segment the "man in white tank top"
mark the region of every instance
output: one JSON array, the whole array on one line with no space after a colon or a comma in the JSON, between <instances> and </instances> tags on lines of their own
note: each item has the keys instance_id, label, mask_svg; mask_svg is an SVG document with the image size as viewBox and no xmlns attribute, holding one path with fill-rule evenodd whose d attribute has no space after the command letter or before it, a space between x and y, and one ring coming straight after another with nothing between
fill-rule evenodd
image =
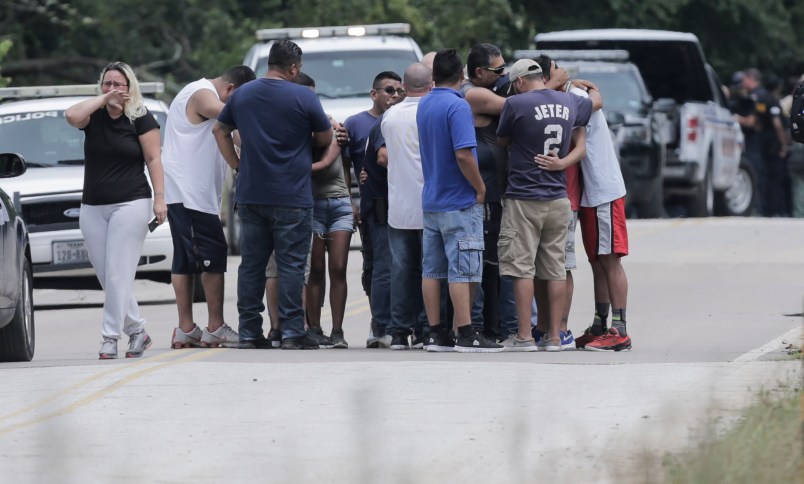
<instances>
[{"instance_id":1,"label":"man in white tank top","mask_svg":"<svg viewBox=\"0 0 804 484\"><path fill-rule=\"evenodd\" d=\"M171 104L165 129L165 139L162 153L165 175L165 195L174 248L171 278L175 293L179 316L179 326L174 330L171 344L173 348L196 346L213 347L238 347L239 335L223 321L224 274L226 270L227 246L219 216L226 163L217 146L211 130L228 97L241 85L256 78L253 72L248 66L236 66L214 80L202 79L191 83L181 90ZM208 308L208 326L202 330L194 323L192 309L193 275L200 273Z\"/></svg>"}]
</instances>

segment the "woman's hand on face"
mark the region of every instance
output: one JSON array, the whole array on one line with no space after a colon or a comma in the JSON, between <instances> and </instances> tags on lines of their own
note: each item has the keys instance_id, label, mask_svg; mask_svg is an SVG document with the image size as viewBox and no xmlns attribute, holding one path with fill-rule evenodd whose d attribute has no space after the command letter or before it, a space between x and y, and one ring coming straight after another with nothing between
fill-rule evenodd
<instances>
[{"instance_id":1,"label":"woman's hand on face","mask_svg":"<svg viewBox=\"0 0 804 484\"><path fill-rule=\"evenodd\" d=\"M121 108L129 100L130 96L126 91L116 90L111 90L105 95L107 104L116 107Z\"/></svg>"}]
</instances>

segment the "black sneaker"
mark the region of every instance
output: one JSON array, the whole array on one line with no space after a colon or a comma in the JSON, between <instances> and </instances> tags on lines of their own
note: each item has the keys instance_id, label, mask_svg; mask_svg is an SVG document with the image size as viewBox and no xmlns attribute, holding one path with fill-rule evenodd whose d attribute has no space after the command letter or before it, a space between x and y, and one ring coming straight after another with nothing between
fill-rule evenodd
<instances>
[{"instance_id":1,"label":"black sneaker","mask_svg":"<svg viewBox=\"0 0 804 484\"><path fill-rule=\"evenodd\" d=\"M425 348L427 352L450 352L454 351L455 343L451 330L447 329L435 331L431 329Z\"/></svg>"},{"instance_id":2,"label":"black sneaker","mask_svg":"<svg viewBox=\"0 0 804 484\"><path fill-rule=\"evenodd\" d=\"M455 344L454 351L468 353L486 353L503 352L503 346L489 339L475 331L468 336L464 337L459 335Z\"/></svg>"},{"instance_id":3,"label":"black sneaker","mask_svg":"<svg viewBox=\"0 0 804 484\"><path fill-rule=\"evenodd\" d=\"M342 329L333 329L331 333L330 338L333 344L333 348L338 349L348 349L348 343L344 337L344 333Z\"/></svg>"},{"instance_id":4,"label":"black sneaker","mask_svg":"<svg viewBox=\"0 0 804 484\"><path fill-rule=\"evenodd\" d=\"M272 347L268 339L260 337L256 339L240 339L238 347L240 349L269 349Z\"/></svg>"},{"instance_id":5,"label":"black sneaker","mask_svg":"<svg viewBox=\"0 0 804 484\"><path fill-rule=\"evenodd\" d=\"M312 337L318 344L320 348L329 349L333 348L334 345L332 340L324 334L321 327L308 329L308 335Z\"/></svg>"},{"instance_id":6,"label":"black sneaker","mask_svg":"<svg viewBox=\"0 0 804 484\"><path fill-rule=\"evenodd\" d=\"M408 334L402 331L398 331L393 334L390 346L390 350L409 350L410 348L408 340Z\"/></svg>"},{"instance_id":7,"label":"black sneaker","mask_svg":"<svg viewBox=\"0 0 804 484\"><path fill-rule=\"evenodd\" d=\"M283 339L281 348L284 350L296 350L315 349L319 349L319 346L317 342L308 332L301 336L293 338L287 338Z\"/></svg>"},{"instance_id":8,"label":"black sneaker","mask_svg":"<svg viewBox=\"0 0 804 484\"><path fill-rule=\"evenodd\" d=\"M281 330L276 328L270 330L268 334L268 339L272 348L280 348L282 343L282 337Z\"/></svg>"},{"instance_id":9,"label":"black sneaker","mask_svg":"<svg viewBox=\"0 0 804 484\"><path fill-rule=\"evenodd\" d=\"M414 336L412 341L411 344L411 349L424 349L425 344L427 343L426 338L419 336Z\"/></svg>"}]
</instances>

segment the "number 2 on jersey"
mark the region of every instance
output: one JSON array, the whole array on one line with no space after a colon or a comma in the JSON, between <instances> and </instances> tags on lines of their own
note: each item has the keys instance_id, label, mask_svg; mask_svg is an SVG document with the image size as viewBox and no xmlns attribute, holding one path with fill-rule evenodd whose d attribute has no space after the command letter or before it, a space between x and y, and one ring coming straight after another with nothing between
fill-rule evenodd
<instances>
[{"instance_id":1,"label":"number 2 on jersey","mask_svg":"<svg viewBox=\"0 0 804 484\"><path fill-rule=\"evenodd\" d=\"M558 124L550 124L544 128L545 136L548 136L544 143L544 155L549 155L553 149L558 151L562 145L563 127Z\"/></svg>"}]
</instances>

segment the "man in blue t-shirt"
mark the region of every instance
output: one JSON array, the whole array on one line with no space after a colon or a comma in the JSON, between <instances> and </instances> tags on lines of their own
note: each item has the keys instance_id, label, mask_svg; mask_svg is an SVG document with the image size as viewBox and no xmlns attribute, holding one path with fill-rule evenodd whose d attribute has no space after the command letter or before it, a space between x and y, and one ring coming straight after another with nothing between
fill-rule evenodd
<instances>
[{"instance_id":1,"label":"man in blue t-shirt","mask_svg":"<svg viewBox=\"0 0 804 484\"><path fill-rule=\"evenodd\" d=\"M433 65L433 78L435 88L421 100L416 117L424 183L422 198L424 217L422 276L422 289L430 330L427 351L492 352L502 351L502 347L476 332L471 326L470 309L474 291L482 276L483 228L483 205L486 189L478 168L473 117L470 107L459 91L463 76L463 64L455 49L444 49L436 53ZM452 325L442 326L440 319L440 283L441 279L447 279L454 310L454 322L458 332L457 340L453 339Z\"/></svg>"},{"instance_id":2,"label":"man in blue t-shirt","mask_svg":"<svg viewBox=\"0 0 804 484\"><path fill-rule=\"evenodd\" d=\"M403 99L405 95L401 85L401 77L393 71L384 71L377 74L374 78L371 91L372 107L368 110L361 112L346 119L340 132L345 132L347 141L342 150L342 157L347 178L347 186L351 186L350 165L354 169L353 174L358 183L360 194L360 205L356 212L356 222L361 238L361 251L363 258L362 284L365 292L369 298L372 316L371 328L367 342L367 348L389 347L391 337L384 334L384 329L390 317L382 315L389 312L389 308L377 308L383 313L378 316L383 320L378 323L372 301L373 271L374 254L370 226L375 216L375 196L372 192L376 184L365 185L359 182L367 151L367 144L370 132L385 111L391 106ZM390 290L387 279L380 278L379 285L386 292ZM386 200L388 187L378 198ZM388 209L381 201L381 209ZM368 180L375 178L368 174ZM372 152L376 155L376 149Z\"/></svg>"},{"instance_id":3,"label":"man in blue t-shirt","mask_svg":"<svg viewBox=\"0 0 804 484\"><path fill-rule=\"evenodd\" d=\"M506 99L496 133L501 144L509 147L507 187L498 247L500 275L514 277L514 291L518 317L518 332L510 349L514 351L558 351L562 349L559 332L566 292L565 247L571 208L567 193L564 168L579 161L585 153L585 138L579 137L578 145L583 149L575 149L569 157L573 128L585 126L589 121L592 111L601 107L601 100L596 88L589 83L589 100L573 94L547 89L540 65L531 59L521 59L512 66L509 76L517 95ZM530 309L534 291L534 278L545 281L548 296L549 330L537 347L531 335Z\"/></svg>"},{"instance_id":4,"label":"man in blue t-shirt","mask_svg":"<svg viewBox=\"0 0 804 484\"><path fill-rule=\"evenodd\" d=\"M213 131L220 150L229 165L237 172L236 200L241 221L241 262L238 273L238 297L240 348L263 348L269 346L262 330L263 293L266 281L265 270L271 253L275 251L279 275L279 316L282 332L282 349L318 349L316 341L305 335L302 296L305 266L312 233L312 148L328 146L332 139L332 127L315 93L308 88L293 82L300 72L302 51L293 41L279 40L272 45L268 58L269 69L265 77L242 85L228 100ZM240 156L236 153L231 135L236 128L242 140Z\"/></svg>"}]
</instances>

